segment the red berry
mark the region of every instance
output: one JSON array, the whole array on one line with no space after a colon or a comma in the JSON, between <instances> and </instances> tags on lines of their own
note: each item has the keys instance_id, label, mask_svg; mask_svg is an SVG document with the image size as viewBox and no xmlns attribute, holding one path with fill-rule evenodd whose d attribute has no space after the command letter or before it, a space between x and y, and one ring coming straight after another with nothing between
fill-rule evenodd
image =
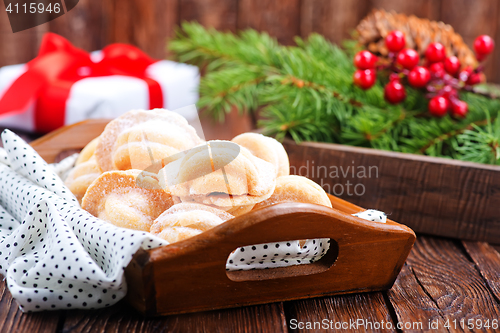
<instances>
[{"instance_id":1,"label":"red berry","mask_svg":"<svg viewBox=\"0 0 500 333\"><path fill-rule=\"evenodd\" d=\"M481 82L481 75L478 73L471 73L466 82L469 85L475 85Z\"/></svg>"},{"instance_id":2,"label":"red berry","mask_svg":"<svg viewBox=\"0 0 500 333\"><path fill-rule=\"evenodd\" d=\"M467 115L468 111L468 105L467 103L463 101L458 100L452 103L452 114L457 117L463 118Z\"/></svg>"},{"instance_id":3,"label":"red berry","mask_svg":"<svg viewBox=\"0 0 500 333\"><path fill-rule=\"evenodd\" d=\"M450 104L449 100L446 98L442 96L437 96L432 98L429 102L428 107L430 113L435 116L439 117L443 117L447 112L449 108Z\"/></svg>"},{"instance_id":4,"label":"red berry","mask_svg":"<svg viewBox=\"0 0 500 333\"><path fill-rule=\"evenodd\" d=\"M402 102L405 98L406 97L406 93L404 87L398 80L393 80L395 81L390 81L385 87L384 92L384 96L386 100L390 103L395 104Z\"/></svg>"},{"instance_id":5,"label":"red berry","mask_svg":"<svg viewBox=\"0 0 500 333\"><path fill-rule=\"evenodd\" d=\"M446 85L442 88L441 92L444 97L449 98L453 96L457 96L457 90L451 86L450 85Z\"/></svg>"},{"instance_id":6,"label":"red berry","mask_svg":"<svg viewBox=\"0 0 500 333\"><path fill-rule=\"evenodd\" d=\"M486 59L487 55L485 54L476 54L476 59L480 62Z\"/></svg>"},{"instance_id":7,"label":"red berry","mask_svg":"<svg viewBox=\"0 0 500 333\"><path fill-rule=\"evenodd\" d=\"M431 63L436 62L444 61L446 57L445 47L440 43L436 42L434 42L429 44L425 53L426 58L431 62Z\"/></svg>"},{"instance_id":8,"label":"red berry","mask_svg":"<svg viewBox=\"0 0 500 333\"><path fill-rule=\"evenodd\" d=\"M444 68L444 64L441 62L438 62L434 63L429 66L429 70L432 75L436 77L441 78L443 77L445 73Z\"/></svg>"},{"instance_id":9,"label":"red berry","mask_svg":"<svg viewBox=\"0 0 500 333\"><path fill-rule=\"evenodd\" d=\"M391 73L389 76L389 80L392 81L400 81L401 78L399 74L397 73Z\"/></svg>"},{"instance_id":10,"label":"red berry","mask_svg":"<svg viewBox=\"0 0 500 333\"><path fill-rule=\"evenodd\" d=\"M387 35L385 39L385 43L390 52L398 52L402 50L405 46L406 42L405 41L405 36L403 32L396 30L391 32Z\"/></svg>"},{"instance_id":11,"label":"red berry","mask_svg":"<svg viewBox=\"0 0 500 333\"><path fill-rule=\"evenodd\" d=\"M419 60L419 56L417 52L415 50L411 49L405 49L400 52L399 53L397 59L397 63L404 67L405 68L410 70L416 66L418 65Z\"/></svg>"},{"instance_id":12,"label":"red berry","mask_svg":"<svg viewBox=\"0 0 500 333\"><path fill-rule=\"evenodd\" d=\"M472 72L472 67L470 66L466 66L459 74L459 79L462 81L466 82L471 74Z\"/></svg>"},{"instance_id":13,"label":"red berry","mask_svg":"<svg viewBox=\"0 0 500 333\"><path fill-rule=\"evenodd\" d=\"M378 59L375 55L368 51L364 50L357 53L354 58L354 65L359 69L371 69L375 67L375 64Z\"/></svg>"},{"instance_id":14,"label":"red berry","mask_svg":"<svg viewBox=\"0 0 500 333\"><path fill-rule=\"evenodd\" d=\"M354 84L365 90L370 88L375 84L376 80L376 71L373 69L367 69L365 70L357 70L354 74L353 78Z\"/></svg>"},{"instance_id":15,"label":"red berry","mask_svg":"<svg viewBox=\"0 0 500 333\"><path fill-rule=\"evenodd\" d=\"M492 38L487 35L481 35L476 38L474 42L474 49L477 55L487 55L489 54L493 51L494 47L494 42Z\"/></svg>"},{"instance_id":16,"label":"red berry","mask_svg":"<svg viewBox=\"0 0 500 333\"><path fill-rule=\"evenodd\" d=\"M408 76L408 80L410 84L411 85L416 88L421 88L426 86L430 79L430 73L428 69L424 67L420 66L417 66L411 70Z\"/></svg>"},{"instance_id":17,"label":"red berry","mask_svg":"<svg viewBox=\"0 0 500 333\"><path fill-rule=\"evenodd\" d=\"M448 74L453 75L457 73L460 68L460 63L459 59L455 56L451 56L447 58L444 63L444 68Z\"/></svg>"}]
</instances>

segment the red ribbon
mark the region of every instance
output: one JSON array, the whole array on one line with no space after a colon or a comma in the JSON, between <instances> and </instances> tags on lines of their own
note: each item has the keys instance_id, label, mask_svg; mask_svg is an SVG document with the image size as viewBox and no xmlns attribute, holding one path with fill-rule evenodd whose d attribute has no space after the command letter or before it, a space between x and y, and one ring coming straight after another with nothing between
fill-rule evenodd
<instances>
[{"instance_id":1,"label":"red ribbon","mask_svg":"<svg viewBox=\"0 0 500 333\"><path fill-rule=\"evenodd\" d=\"M68 41L57 34L46 33L42 41L38 56L27 64L27 71L20 76L7 90L0 100L0 117L24 112L32 102L36 102L35 113L35 129L40 132L48 132L64 125L66 103L72 85L77 81L87 77L96 77L114 75L132 76L144 80L149 88L150 108L161 108L163 104L163 96L160 85L153 79L146 77L145 72L148 66L155 62L144 53L131 45L121 44L113 44L106 47L102 50L103 59L99 62L93 62L87 52L75 47Z\"/></svg>"}]
</instances>

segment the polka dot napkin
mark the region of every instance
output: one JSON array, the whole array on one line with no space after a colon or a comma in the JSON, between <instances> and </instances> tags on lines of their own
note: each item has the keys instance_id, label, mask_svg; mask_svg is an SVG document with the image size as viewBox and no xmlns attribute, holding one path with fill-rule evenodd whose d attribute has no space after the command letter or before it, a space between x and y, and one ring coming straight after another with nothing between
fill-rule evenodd
<instances>
[{"instance_id":1,"label":"polka dot napkin","mask_svg":"<svg viewBox=\"0 0 500 333\"><path fill-rule=\"evenodd\" d=\"M25 142L9 130L5 130L2 134L4 149L0 149L0 273L5 277L10 291L23 311L35 311L55 309L90 309L110 306L124 297L127 291L124 270L139 247L148 250L168 243L148 233L120 228L96 218L80 208L76 199L61 180L74 163L77 156L70 156L57 165L49 165ZM329 239L306 240L302 245L297 241L252 245L239 248L228 256L226 270L261 269L308 263L318 260L329 250ZM373 217L359 212L361 218L385 223L385 214L373 210Z\"/></svg>"},{"instance_id":2,"label":"polka dot napkin","mask_svg":"<svg viewBox=\"0 0 500 333\"><path fill-rule=\"evenodd\" d=\"M0 155L0 246L0 273L6 278L9 289L23 311L33 311L49 309L94 308L112 305L125 296L127 290L123 272L135 252L140 248L148 249L162 245L167 243L151 234L118 228L94 217L80 208L75 198L54 171L28 144L7 129L1 134L5 150Z\"/></svg>"}]
</instances>

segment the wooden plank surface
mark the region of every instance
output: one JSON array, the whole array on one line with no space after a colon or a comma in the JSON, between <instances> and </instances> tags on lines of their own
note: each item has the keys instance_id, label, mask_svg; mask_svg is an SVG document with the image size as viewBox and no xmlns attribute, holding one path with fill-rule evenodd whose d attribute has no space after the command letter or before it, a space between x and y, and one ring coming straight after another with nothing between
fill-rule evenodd
<instances>
[{"instance_id":1,"label":"wooden plank surface","mask_svg":"<svg viewBox=\"0 0 500 333\"><path fill-rule=\"evenodd\" d=\"M344 40L350 37L351 32L357 25L362 18L368 14L370 8L368 0L349 1L339 0L311 0L309 1L303 1L301 7L301 36L306 39L309 34L315 32L323 35L328 39L336 43L340 43Z\"/></svg>"},{"instance_id":2,"label":"wooden plank surface","mask_svg":"<svg viewBox=\"0 0 500 333\"><path fill-rule=\"evenodd\" d=\"M335 332L378 332L382 331L387 332L395 332L396 323L392 319L381 292L361 294L338 297L330 297L296 301L285 303L285 308L287 319L288 328L294 332L324 332L327 330ZM357 322L358 319L367 321L361 326L353 326L353 321ZM377 329L376 323L382 324L383 321L385 324L385 330L381 330L381 326Z\"/></svg>"},{"instance_id":3,"label":"wooden plank surface","mask_svg":"<svg viewBox=\"0 0 500 333\"><path fill-rule=\"evenodd\" d=\"M3 66L24 63L31 60L37 55L39 47L43 34L49 30L48 24L41 25L33 28L15 33L13 33L5 9L3 0L0 5L0 67Z\"/></svg>"},{"instance_id":4,"label":"wooden plank surface","mask_svg":"<svg viewBox=\"0 0 500 333\"><path fill-rule=\"evenodd\" d=\"M463 241L462 243L467 253L473 261L490 290L495 296L497 301L500 301L500 253L487 243L481 242L467 242Z\"/></svg>"},{"instance_id":5,"label":"wooden plank surface","mask_svg":"<svg viewBox=\"0 0 500 333\"><path fill-rule=\"evenodd\" d=\"M148 318L141 316L126 303L122 302L108 309L91 311L80 310L67 312L62 331L66 333L73 332L153 332L270 332L287 332L284 310L282 303L277 303L217 311L205 312L183 315L153 318Z\"/></svg>"},{"instance_id":6,"label":"wooden plank surface","mask_svg":"<svg viewBox=\"0 0 500 333\"><path fill-rule=\"evenodd\" d=\"M419 326L410 326L418 321L425 325L436 322L440 330L431 330L422 325L423 331L441 332L447 319L452 326L449 331L465 331L453 328L453 319L499 319L498 290L498 272L500 268L500 254L485 243L465 242L462 250L460 242L432 237L420 236L416 245L392 289L387 292L369 293L312 299L190 314L155 318L143 317L123 301L110 308L91 311L79 310L22 314L5 287L5 282L0 282L0 332L136 332L211 332L215 331L248 332L265 332L304 331L297 328L300 322L312 325L325 319L334 323L331 331L348 332L360 332L359 328L335 329L335 323L349 323L349 320L364 319L373 323L390 322L395 329L398 322L402 325L398 332L420 332ZM496 331L490 328L482 331Z\"/></svg>"},{"instance_id":7,"label":"wooden plank surface","mask_svg":"<svg viewBox=\"0 0 500 333\"><path fill-rule=\"evenodd\" d=\"M472 322L472 331L481 331L492 332L499 331L491 327L492 320L500 318L500 306L473 263L467 257L456 243L450 240L421 236L417 240L413 249L407 260L407 266L404 272L400 276L395 286L388 292L388 296L400 322L407 323L421 321L424 329L429 330L429 319L443 331L447 329L451 332L457 332L468 331L469 318ZM413 332L418 330L408 329L403 329L404 332ZM490 324L490 328L483 327L487 320ZM443 325L449 324L448 329Z\"/></svg>"},{"instance_id":8,"label":"wooden plank surface","mask_svg":"<svg viewBox=\"0 0 500 333\"><path fill-rule=\"evenodd\" d=\"M33 333L38 332L56 332L60 316L60 311L43 312L28 314L24 314L19 308L18 304L7 289L6 281L0 274L0 332L10 333L15 332L29 332Z\"/></svg>"},{"instance_id":9,"label":"wooden plank surface","mask_svg":"<svg viewBox=\"0 0 500 333\"><path fill-rule=\"evenodd\" d=\"M289 45L294 43L293 37L300 35L300 0L275 1L261 0L238 0L238 18L237 25L238 29L252 28L261 31L266 31L271 35L276 37L279 42L283 44Z\"/></svg>"},{"instance_id":10,"label":"wooden plank surface","mask_svg":"<svg viewBox=\"0 0 500 333\"><path fill-rule=\"evenodd\" d=\"M296 144L290 140L285 140L284 145L289 155L291 172L311 178L327 191L362 207L379 209L389 214L391 218L408 226L417 232L464 239L488 241L494 243L500 243L500 221L497 208L500 204L500 167L408 154L404 154L371 149L334 144L312 143Z\"/></svg>"},{"instance_id":11,"label":"wooden plank surface","mask_svg":"<svg viewBox=\"0 0 500 333\"><path fill-rule=\"evenodd\" d=\"M397 320L401 325L400 329L406 332L418 332L428 327L429 320L440 327L444 327L445 322L444 315L435 302L426 291L419 283L411 266L405 265L399 275L393 287L387 293L388 297L397 316Z\"/></svg>"},{"instance_id":12,"label":"wooden plank surface","mask_svg":"<svg viewBox=\"0 0 500 333\"><path fill-rule=\"evenodd\" d=\"M224 31L236 31L238 14L237 9L238 9L238 5L237 1L231 0L180 0L179 9L180 22L187 21L196 21L205 26L215 28Z\"/></svg>"},{"instance_id":13,"label":"wooden plank surface","mask_svg":"<svg viewBox=\"0 0 500 333\"><path fill-rule=\"evenodd\" d=\"M146 1L138 0L105 0L104 5L106 26L103 32L111 42L125 43L129 43L137 46L154 58L164 58L166 54L166 46L167 40L173 36L175 27L179 24L179 8L178 0L150 0Z\"/></svg>"},{"instance_id":14,"label":"wooden plank surface","mask_svg":"<svg viewBox=\"0 0 500 333\"><path fill-rule=\"evenodd\" d=\"M441 16L442 5L441 4L443 0L419 0L405 1L383 0L371 0L371 8L382 9L389 11L394 11L408 15L414 15L418 17L427 18L433 20L440 20Z\"/></svg>"},{"instance_id":15,"label":"wooden plank surface","mask_svg":"<svg viewBox=\"0 0 500 333\"><path fill-rule=\"evenodd\" d=\"M500 59L500 24L498 23L500 18L500 5L497 5L497 11L496 18L497 26L496 31L494 36L491 36L494 38L496 47L492 56L491 55L492 59ZM500 83L500 61L493 61L494 63L494 68L493 72L489 73L487 72L488 77L488 81L493 82Z\"/></svg>"},{"instance_id":16,"label":"wooden plank surface","mask_svg":"<svg viewBox=\"0 0 500 333\"><path fill-rule=\"evenodd\" d=\"M497 0L476 0L472 1L464 0L442 0L441 16L440 19L445 22L453 26L456 32L460 34L463 38L465 43L472 49L474 40L477 36L485 34L490 35L493 39L498 38L497 33L499 18L498 14L500 9L500 2ZM500 51L497 43L497 47L484 63L485 67L485 72L489 81L499 81L499 77L495 76L494 67L500 63ZM467 22L471 17L475 20L474 24L463 24L463 22ZM492 22L497 22L497 24L492 24ZM482 18L480 20L474 18Z\"/></svg>"},{"instance_id":17,"label":"wooden plank surface","mask_svg":"<svg viewBox=\"0 0 500 333\"><path fill-rule=\"evenodd\" d=\"M105 32L107 23L104 9L107 4L108 0L95 1L91 0L80 0L76 6L64 15L48 23L48 27L50 31L58 34L70 40L74 45L87 51L92 51L99 50L109 43L108 37Z\"/></svg>"},{"instance_id":18,"label":"wooden plank surface","mask_svg":"<svg viewBox=\"0 0 500 333\"><path fill-rule=\"evenodd\" d=\"M223 123L215 121L201 111L200 117L200 121L205 140L230 140L239 134L251 131L255 129L255 127L250 114L240 115L236 109L225 115L225 120Z\"/></svg>"}]
</instances>

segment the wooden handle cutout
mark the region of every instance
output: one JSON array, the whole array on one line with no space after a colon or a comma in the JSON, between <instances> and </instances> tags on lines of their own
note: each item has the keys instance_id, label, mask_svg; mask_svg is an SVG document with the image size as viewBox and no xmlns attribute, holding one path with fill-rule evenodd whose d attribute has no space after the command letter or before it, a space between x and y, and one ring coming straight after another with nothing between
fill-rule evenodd
<instances>
[{"instance_id":1,"label":"wooden handle cutout","mask_svg":"<svg viewBox=\"0 0 500 333\"><path fill-rule=\"evenodd\" d=\"M333 265L338 257L339 251L339 247L336 241L330 238L330 247L323 257L319 260L311 263L282 267L249 270L233 271L226 271L226 275L230 280L238 282L249 281L257 281L292 277L317 274L329 270Z\"/></svg>"}]
</instances>

